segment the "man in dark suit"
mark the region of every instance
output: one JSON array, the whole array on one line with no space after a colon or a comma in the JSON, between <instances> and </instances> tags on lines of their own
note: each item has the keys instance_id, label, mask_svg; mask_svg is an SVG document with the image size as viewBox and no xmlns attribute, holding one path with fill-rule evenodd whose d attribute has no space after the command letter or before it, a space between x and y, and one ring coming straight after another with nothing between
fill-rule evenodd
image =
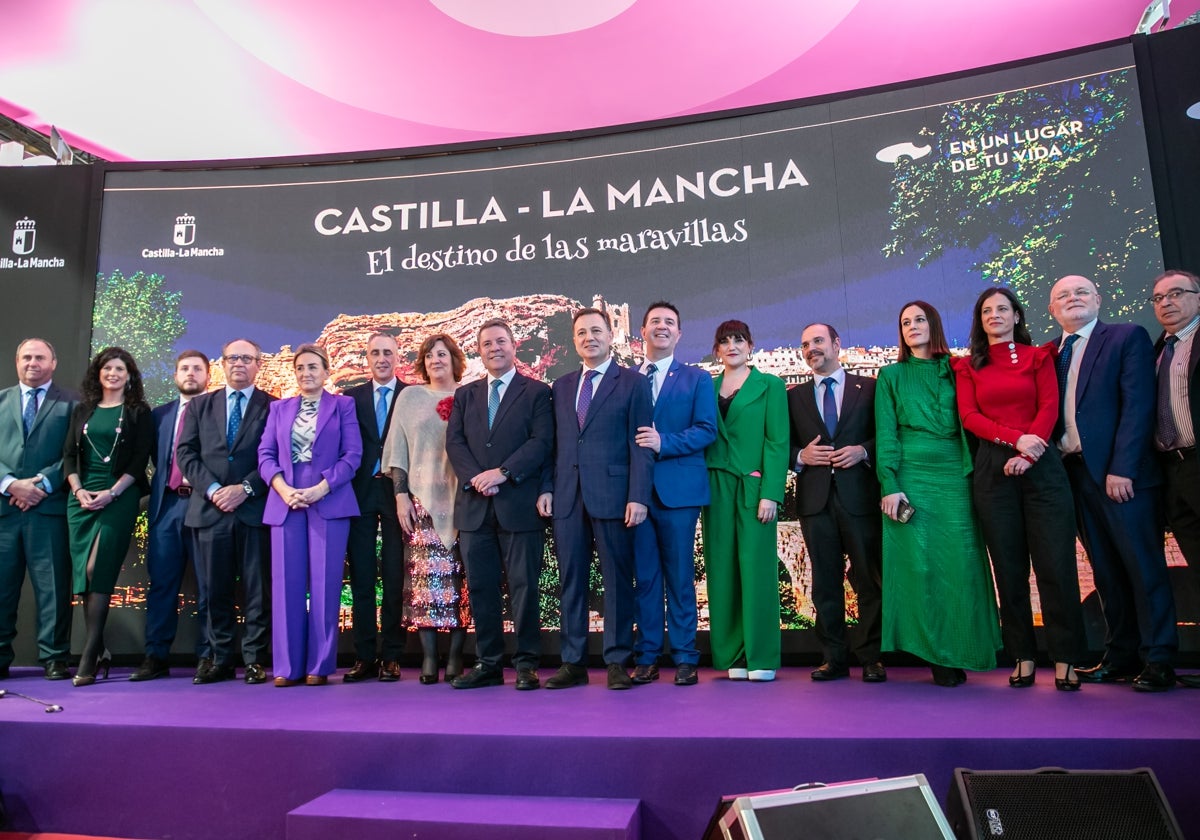
<instances>
[{"instance_id":1,"label":"man in dark suit","mask_svg":"<svg viewBox=\"0 0 1200 840\"><path fill-rule=\"evenodd\" d=\"M848 676L844 587L846 556L849 560L849 580L857 597L858 623L854 652L862 667L863 682L885 682L888 675L880 659L882 624L882 528L879 510L880 490L873 465L875 448L874 379L846 373L838 362L841 346L837 330L826 324L811 324L802 331L801 348L814 380L791 390L788 396L793 469L797 472L797 497L801 528L811 565L816 632L823 649L824 663L810 673L814 681L829 681Z\"/></svg>"},{"instance_id":2,"label":"man in dark suit","mask_svg":"<svg viewBox=\"0 0 1200 840\"><path fill-rule=\"evenodd\" d=\"M239 576L242 586L244 626L241 646L247 684L266 683L265 664L270 637L268 611L270 532L262 525L267 488L259 473L257 451L273 397L253 386L262 360L259 345L239 338L222 347L222 364L227 386L195 398L187 411L176 451L180 469L195 490L190 497L184 524L195 530L197 573L208 593L208 639L213 659L202 661L193 681L199 685L236 678L233 648L236 636L235 591Z\"/></svg>"},{"instance_id":3,"label":"man in dark suit","mask_svg":"<svg viewBox=\"0 0 1200 840\"><path fill-rule=\"evenodd\" d=\"M477 660L473 670L458 677L451 683L457 690L503 684L502 580L506 577L516 635L516 651L511 660L517 671L516 690L531 690L539 688L538 668L541 650L538 581L543 557L545 526L537 511L538 492L548 474L554 441L554 420L550 388L515 371L515 341L507 322L497 319L485 322L478 331L478 350L489 375L458 389L447 428L446 451L462 488L454 507L454 525L458 529L475 627Z\"/></svg>"},{"instance_id":4,"label":"man in dark suit","mask_svg":"<svg viewBox=\"0 0 1200 840\"><path fill-rule=\"evenodd\" d=\"M1098 683L1132 680L1136 691L1167 691L1175 682L1173 663L1178 645L1174 601L1167 574L1160 517L1161 473L1154 447L1155 407L1155 376L1153 348L1147 331L1138 325L1099 323L1100 295L1090 279L1069 275L1055 282L1048 310L1063 329L1062 337L1047 344L1056 354L1062 404L1060 423L1054 432L1073 491L1078 532L1090 559L1107 626L1104 657L1098 666L1076 670L1081 679Z\"/></svg>"},{"instance_id":5,"label":"man in dark suit","mask_svg":"<svg viewBox=\"0 0 1200 840\"><path fill-rule=\"evenodd\" d=\"M366 358L372 376L371 380L347 390L346 395L354 398L363 447L362 459L352 483L361 513L350 525L348 556L352 597L353 635L356 661L344 677L344 682L355 683L378 677L380 681L392 682L400 680L399 660L405 644L401 606L404 576L403 536L398 519L391 478L382 472L380 461L397 394L404 386L394 374L399 350L395 338L389 334L375 333L367 338ZM375 583L378 578L382 583L382 601L377 632ZM377 650L377 635L382 637L382 657ZM383 543L377 558L377 534Z\"/></svg>"},{"instance_id":6,"label":"man in dark suit","mask_svg":"<svg viewBox=\"0 0 1200 840\"><path fill-rule=\"evenodd\" d=\"M27 571L32 585L37 611L38 660L48 680L69 679L71 572L65 513L67 486L62 470L63 447L77 397L52 383L57 361L54 348L44 339L29 338L17 345L16 364L19 385L0 391L0 598L0 679L7 679L13 658L19 597Z\"/></svg>"},{"instance_id":7,"label":"man in dark suit","mask_svg":"<svg viewBox=\"0 0 1200 840\"><path fill-rule=\"evenodd\" d=\"M147 568L150 580L146 609L145 656L140 666L130 677L130 681L146 681L169 675L169 655L178 627L178 599L187 563L195 563L193 530L183 523L193 488L183 474L175 454L187 403L207 390L210 364L208 357L199 350L185 350L177 358L174 378L179 397L155 408L152 413L157 439L153 457L155 469L151 483L147 509L148 525ZM200 623L195 652L199 661L210 659L212 654L207 641L207 594L202 580L197 574L197 616Z\"/></svg>"},{"instance_id":8,"label":"man in dark suit","mask_svg":"<svg viewBox=\"0 0 1200 840\"><path fill-rule=\"evenodd\" d=\"M587 684L586 655L588 628L589 571L594 547L599 556L604 590L603 652L609 689L628 689L633 684L625 668L633 652L634 593L633 588L634 564L633 530L645 520L652 489L652 451L636 444L637 428L652 425L651 385L645 377L616 363L611 356L613 333L608 314L589 307L577 311L573 319L574 345L583 362L583 369L560 377L552 386L555 413L556 453L552 484L544 481L537 508L545 516L553 516L554 538L562 583L561 610L561 668L545 683L547 688L558 689Z\"/></svg>"},{"instance_id":9,"label":"man in dark suit","mask_svg":"<svg viewBox=\"0 0 1200 840\"><path fill-rule=\"evenodd\" d=\"M680 364L673 355L681 335L681 320L676 306L661 300L651 304L644 315L641 332L645 349L645 362L640 370L650 381L654 407L652 424L639 428L635 441L654 454L653 488L646 520L635 531L636 594L638 634L633 682L641 685L659 679L657 660L664 649L664 592L665 588L666 624L676 671L674 681L680 687L697 684L699 655L695 640L698 620L695 587L695 533L701 507L709 503L709 483L704 450L716 439L717 411L712 376L692 366Z\"/></svg>"}]
</instances>

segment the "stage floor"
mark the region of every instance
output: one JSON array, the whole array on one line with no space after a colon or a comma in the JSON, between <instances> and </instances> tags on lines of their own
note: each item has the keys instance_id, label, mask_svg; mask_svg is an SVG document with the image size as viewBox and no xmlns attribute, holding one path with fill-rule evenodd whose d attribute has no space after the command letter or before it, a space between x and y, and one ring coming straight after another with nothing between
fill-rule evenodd
<instances>
[{"instance_id":1,"label":"stage floor","mask_svg":"<svg viewBox=\"0 0 1200 840\"><path fill-rule=\"evenodd\" d=\"M1181 689L1149 696L1120 685L1085 686L1078 694L1057 692L1046 668L1033 689L1009 689L1006 670L971 675L968 684L951 690L934 686L925 669L892 667L886 684L864 684L857 678L815 685L804 668L785 668L773 684L732 683L716 672L702 669L700 685L680 689L669 678L625 692L607 691L601 670L592 670L590 686L560 691L515 692L510 671L507 686L469 691L419 684L410 669L399 683L342 684L285 689L234 682L195 687L183 668L172 678L137 684L125 681L130 669L114 670L111 679L86 688L42 680L38 669L14 669L0 708L0 784L13 830L89 833L144 838L285 838L285 813L334 788L536 796L584 796L640 799L642 837L697 840L721 795L784 788L799 784L924 773L943 803L955 767L1010 770L1054 766L1078 769L1153 768L1185 833L1200 837L1200 713L1200 691ZM64 711L50 715L13 692L60 704Z\"/></svg>"}]
</instances>

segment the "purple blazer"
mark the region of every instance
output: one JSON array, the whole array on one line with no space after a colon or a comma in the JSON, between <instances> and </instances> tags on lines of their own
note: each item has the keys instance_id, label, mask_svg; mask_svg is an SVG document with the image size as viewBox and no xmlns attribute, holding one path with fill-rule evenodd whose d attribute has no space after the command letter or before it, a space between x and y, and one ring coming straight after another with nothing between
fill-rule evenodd
<instances>
[{"instance_id":1,"label":"purple blazer","mask_svg":"<svg viewBox=\"0 0 1200 840\"><path fill-rule=\"evenodd\" d=\"M362 452L362 441L356 417L354 401L348 397L327 393L321 399L312 454L312 463L330 485L331 492L313 507L325 519L357 517L360 511L350 483L360 463ZM259 472L269 486L274 477L281 473L290 485L293 479L294 466L291 460L291 443L292 427L299 410L300 397L293 397L272 402L258 451ZM270 488L262 521L267 525L282 525L290 509L276 491Z\"/></svg>"}]
</instances>

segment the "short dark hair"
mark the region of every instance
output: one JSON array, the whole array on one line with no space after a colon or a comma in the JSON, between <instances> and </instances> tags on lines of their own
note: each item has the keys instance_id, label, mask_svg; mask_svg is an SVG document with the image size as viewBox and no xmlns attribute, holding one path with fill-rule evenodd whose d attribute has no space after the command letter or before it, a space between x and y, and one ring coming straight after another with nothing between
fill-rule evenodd
<instances>
[{"instance_id":1,"label":"short dark hair","mask_svg":"<svg viewBox=\"0 0 1200 840\"><path fill-rule=\"evenodd\" d=\"M1151 288L1152 289L1161 281L1173 276L1178 276L1187 279L1191 284L1194 290L1200 291L1200 277L1193 273L1183 270L1167 270L1154 279Z\"/></svg>"},{"instance_id":2,"label":"short dark hair","mask_svg":"<svg viewBox=\"0 0 1200 840\"><path fill-rule=\"evenodd\" d=\"M452 360L452 374L455 381L460 381L467 365L465 355L453 338L446 333L438 333L427 337L421 344L414 366L417 373L427 384L431 381L425 365L425 357L433 348L436 343L441 342L449 352Z\"/></svg>"},{"instance_id":3,"label":"short dark hair","mask_svg":"<svg viewBox=\"0 0 1200 840\"><path fill-rule=\"evenodd\" d=\"M100 373L105 365L114 360L121 360L127 368L128 376L124 396L124 406L131 407L145 404L143 383L139 368L130 353L119 347L109 347L100 351L90 363L81 384L81 401L90 407L95 408L103 397L103 390L99 380Z\"/></svg>"},{"instance_id":4,"label":"short dark hair","mask_svg":"<svg viewBox=\"0 0 1200 840\"><path fill-rule=\"evenodd\" d=\"M922 310L927 319L930 332L930 351L934 358L949 355L949 350L940 313L930 304L921 300L915 300L906 303L900 308L898 318L899 340L899 349L898 360L903 362L912 356L912 352L904 340L904 332L902 324L903 314L907 309L914 306Z\"/></svg>"},{"instance_id":5,"label":"short dark hair","mask_svg":"<svg viewBox=\"0 0 1200 840\"><path fill-rule=\"evenodd\" d=\"M601 316L609 330L612 331L612 320L607 312L594 307L585 307L575 312L572 319L572 329L579 319L585 316L593 314Z\"/></svg>"},{"instance_id":6,"label":"short dark hair","mask_svg":"<svg viewBox=\"0 0 1200 840\"><path fill-rule=\"evenodd\" d=\"M43 338L35 336L30 336L19 342L16 350L16 354L19 359L20 350L25 344L36 341L42 343L48 347L50 351L52 360L57 360L56 350L51 342Z\"/></svg>"},{"instance_id":7,"label":"short dark hair","mask_svg":"<svg viewBox=\"0 0 1200 840\"><path fill-rule=\"evenodd\" d=\"M753 345L753 339L749 327L745 322L738 320L727 320L718 325L715 334L713 346L713 352L715 353L721 342L730 337L739 338L743 338L748 344Z\"/></svg>"},{"instance_id":8,"label":"short dark hair","mask_svg":"<svg viewBox=\"0 0 1200 840\"><path fill-rule=\"evenodd\" d=\"M989 344L988 337L982 326L982 309L986 300L998 294L1007 298L1013 308L1016 319L1013 342L1032 346L1032 338L1027 325L1023 307L1015 293L1006 286L993 286L980 293L974 305L969 341L971 364L977 371L989 363Z\"/></svg>"},{"instance_id":9,"label":"short dark hair","mask_svg":"<svg viewBox=\"0 0 1200 840\"><path fill-rule=\"evenodd\" d=\"M228 340L221 348L222 358L226 354L227 348L234 343L241 341L251 344L255 349L255 355L261 358L262 352L261 346L256 342L250 339L241 337Z\"/></svg>"},{"instance_id":10,"label":"short dark hair","mask_svg":"<svg viewBox=\"0 0 1200 840\"><path fill-rule=\"evenodd\" d=\"M675 314L678 325L683 325L679 311L676 306L669 302L664 300L660 300L651 303L647 308L642 319L642 327L646 326L650 312L655 309L662 308L668 309Z\"/></svg>"},{"instance_id":11,"label":"short dark hair","mask_svg":"<svg viewBox=\"0 0 1200 840\"><path fill-rule=\"evenodd\" d=\"M482 332L487 329L496 327L503 328L508 335L510 340L515 342L515 338L508 322L501 318L493 318L486 321L479 326L476 336L477 343L481 340Z\"/></svg>"},{"instance_id":12,"label":"short dark hair","mask_svg":"<svg viewBox=\"0 0 1200 840\"><path fill-rule=\"evenodd\" d=\"M804 326L800 333L802 333L811 327L818 326L824 327L828 332L831 341L839 341L840 337L838 331L830 324L822 322L813 322Z\"/></svg>"},{"instance_id":13,"label":"short dark hair","mask_svg":"<svg viewBox=\"0 0 1200 840\"><path fill-rule=\"evenodd\" d=\"M330 369L329 359L325 349L313 343L305 343L297 347L293 354L293 369L295 366L295 361L303 354L309 354L316 355L321 361L327 373Z\"/></svg>"},{"instance_id":14,"label":"short dark hair","mask_svg":"<svg viewBox=\"0 0 1200 840\"><path fill-rule=\"evenodd\" d=\"M183 360L190 358L198 358L202 360L206 368L211 367L211 362L208 356L202 351L194 349L188 349L183 351L176 357L175 362L176 369Z\"/></svg>"}]
</instances>

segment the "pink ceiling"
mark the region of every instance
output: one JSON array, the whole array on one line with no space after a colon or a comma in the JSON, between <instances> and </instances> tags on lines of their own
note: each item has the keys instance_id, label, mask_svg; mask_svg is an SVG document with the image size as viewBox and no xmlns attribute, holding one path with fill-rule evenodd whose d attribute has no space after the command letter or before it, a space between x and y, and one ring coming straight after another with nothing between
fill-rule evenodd
<instances>
[{"instance_id":1,"label":"pink ceiling","mask_svg":"<svg viewBox=\"0 0 1200 840\"><path fill-rule=\"evenodd\" d=\"M344 0L339 4L313 0L51 0L5 9L0 67L0 111L42 131L54 124L76 145L114 159L210 159L373 150L570 131L788 100L925 77L1093 44L1130 35L1146 0L820 0ZM1200 0L1176 0L1171 13L1176 22L1197 10Z\"/></svg>"}]
</instances>

